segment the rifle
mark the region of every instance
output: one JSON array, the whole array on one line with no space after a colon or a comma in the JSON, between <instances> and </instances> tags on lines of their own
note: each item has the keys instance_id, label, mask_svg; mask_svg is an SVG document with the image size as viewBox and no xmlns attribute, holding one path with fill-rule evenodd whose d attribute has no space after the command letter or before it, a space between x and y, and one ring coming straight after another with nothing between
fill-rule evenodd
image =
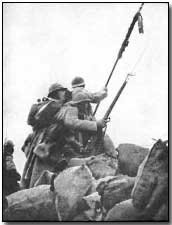
<instances>
[{"instance_id":1,"label":"rifle","mask_svg":"<svg viewBox=\"0 0 172 225\"><path fill-rule=\"evenodd\" d=\"M113 108L121 94L125 87L129 79L129 76L136 76L132 74L128 74L126 78L118 92L111 104L105 114L103 118L105 121L108 120L109 120L109 116Z\"/></svg>"},{"instance_id":2,"label":"rifle","mask_svg":"<svg viewBox=\"0 0 172 225\"><path fill-rule=\"evenodd\" d=\"M129 29L128 27L128 31L123 42L119 51L117 55L117 58L114 64L109 76L105 85L105 87L107 87L109 82L111 78L115 68L117 64L119 59L122 58L122 55L129 43L129 39L132 32L134 28L136 22L138 21L138 25L139 33L144 33L143 28L143 19L140 12L141 12L141 11L143 7L144 3L142 3L138 10L133 18L132 23L131 22ZM99 106L100 102L96 105L93 115L95 115L95 113L96 113Z\"/></svg>"},{"instance_id":3,"label":"rifle","mask_svg":"<svg viewBox=\"0 0 172 225\"><path fill-rule=\"evenodd\" d=\"M103 145L103 140L107 127L107 125L104 130L105 131L98 132L98 134L91 137L88 141L85 147L85 152L91 152L92 155L96 155L96 154L100 153L101 149ZM110 120L109 116L112 111L112 110L119 98L126 85L128 81L130 76L135 76L132 74L128 74L125 80L119 90L117 94L110 105L105 114L103 118L106 122L106 123L110 121Z\"/></svg>"},{"instance_id":4,"label":"rifle","mask_svg":"<svg viewBox=\"0 0 172 225\"><path fill-rule=\"evenodd\" d=\"M30 181L32 173L33 166L35 161L35 155L34 151L35 145L40 143L43 140L45 133L46 130L45 129L41 131L41 134L40 131L36 131L30 145L30 150L24 167L23 172L21 179L20 185L22 190L23 189L29 188Z\"/></svg>"}]
</instances>

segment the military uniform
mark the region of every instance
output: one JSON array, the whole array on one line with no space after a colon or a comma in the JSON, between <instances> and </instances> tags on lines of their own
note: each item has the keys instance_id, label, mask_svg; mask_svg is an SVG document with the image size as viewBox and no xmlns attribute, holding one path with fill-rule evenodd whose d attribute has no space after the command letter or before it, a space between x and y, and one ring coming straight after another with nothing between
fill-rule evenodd
<instances>
[{"instance_id":1,"label":"military uniform","mask_svg":"<svg viewBox=\"0 0 172 225\"><path fill-rule=\"evenodd\" d=\"M107 88L104 88L98 92L96 92L92 93L86 90L85 87L85 83L83 78L81 77L75 77L72 81L72 86L73 90L72 92L72 96L76 96L77 93L82 92L88 96L90 100L91 103L97 103L104 99L106 96L107 98Z\"/></svg>"},{"instance_id":2,"label":"military uniform","mask_svg":"<svg viewBox=\"0 0 172 225\"><path fill-rule=\"evenodd\" d=\"M3 158L3 195L5 196L17 191L20 189L18 181L21 179L20 175L17 171L16 167L13 160L13 156L14 146L12 142L13 141L8 140L4 145Z\"/></svg>"},{"instance_id":3,"label":"military uniform","mask_svg":"<svg viewBox=\"0 0 172 225\"><path fill-rule=\"evenodd\" d=\"M91 153L92 152L88 152L88 154L85 154L84 149L86 146L90 137L91 137L95 135L96 136L99 132L100 134L102 129L105 125L102 120L98 121L96 121L92 114L88 114L80 111L78 108L78 104L84 102L88 104L90 103L89 95L86 94L82 92L75 94L77 95L73 97L73 101L70 102L64 105L61 109L57 115L57 120L62 121L67 130L70 130L75 139L80 143L83 148L83 153L82 150L79 157L88 157ZM112 142L108 136L105 136L103 141L102 139L103 144L102 149L107 152L116 157L116 153L115 148ZM69 144L68 149L72 148ZM75 152L75 148L73 148L73 152ZM73 157L75 157L74 154Z\"/></svg>"},{"instance_id":4,"label":"military uniform","mask_svg":"<svg viewBox=\"0 0 172 225\"><path fill-rule=\"evenodd\" d=\"M27 159L30 151L30 147L35 134L34 132L32 133L30 133L25 140L23 145L21 149L24 153Z\"/></svg>"},{"instance_id":5,"label":"military uniform","mask_svg":"<svg viewBox=\"0 0 172 225\"><path fill-rule=\"evenodd\" d=\"M33 104L30 110L27 121L28 125L31 125L33 128L33 130L38 130L42 128L47 127L51 124L53 123L53 117L58 111L61 107L63 103L61 100L57 100L52 98L43 98L43 100L42 101L38 101L38 103Z\"/></svg>"},{"instance_id":6,"label":"military uniform","mask_svg":"<svg viewBox=\"0 0 172 225\"><path fill-rule=\"evenodd\" d=\"M86 115L84 119L80 119L78 115L79 115L78 108L70 103L69 103L64 106L63 107L58 114L57 118L58 120L62 120L65 127L72 130L75 137L83 146L86 144L86 141L89 134L96 134L98 129L97 123L96 121L86 120Z\"/></svg>"},{"instance_id":7,"label":"military uniform","mask_svg":"<svg viewBox=\"0 0 172 225\"><path fill-rule=\"evenodd\" d=\"M31 141L29 145L29 151L27 148L27 160L24 169L22 177L21 185L23 189L29 187L33 187L35 182L40 176L44 170L53 171L57 160L58 162L58 144L55 137L57 125L56 124L55 115L59 110L62 106L65 100L59 99L55 99L56 95L59 91L63 91L67 90L61 85L57 83L51 85L49 89L48 97L44 99L45 103L43 105L32 113L29 113L29 115L32 115L31 120L35 122L34 127L34 132ZM53 157L53 152L57 153ZM51 137L52 133L54 136L54 138Z\"/></svg>"}]
</instances>

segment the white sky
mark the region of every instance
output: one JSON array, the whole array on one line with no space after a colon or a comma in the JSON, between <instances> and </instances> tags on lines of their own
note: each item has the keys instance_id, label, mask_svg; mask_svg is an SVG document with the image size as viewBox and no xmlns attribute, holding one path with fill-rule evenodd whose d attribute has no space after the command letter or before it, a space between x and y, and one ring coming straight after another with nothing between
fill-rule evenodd
<instances>
[{"instance_id":1,"label":"white sky","mask_svg":"<svg viewBox=\"0 0 172 225\"><path fill-rule=\"evenodd\" d=\"M139 3L89 3L85 4L59 3L34 3L14 4L6 3L4 6L3 30L4 40L3 49L4 53L3 58L4 62L3 67L3 79L4 97L3 101L4 135L13 140L15 144L15 159L16 165L21 173L26 158L20 149L26 137L31 129L26 123L27 116L32 103L34 103L37 98L46 96L49 86L54 82L59 82L70 88L71 80L76 76L83 76L86 82L88 91L97 91L105 84L116 58L117 54L134 15L138 9L140 5ZM97 114L97 118L101 118L122 84L128 72L130 72L140 56L142 57L135 69L136 76L131 78L115 107L111 115L111 121L108 125L107 131L116 146L121 143L133 143L147 147L151 147L153 143L152 138L167 138L168 132L168 4L162 3L145 3L142 12L145 33L140 35L136 24L134 31L131 36L129 45L126 49L115 70L112 78L108 87L109 95L106 100L102 102Z\"/></svg>"}]
</instances>

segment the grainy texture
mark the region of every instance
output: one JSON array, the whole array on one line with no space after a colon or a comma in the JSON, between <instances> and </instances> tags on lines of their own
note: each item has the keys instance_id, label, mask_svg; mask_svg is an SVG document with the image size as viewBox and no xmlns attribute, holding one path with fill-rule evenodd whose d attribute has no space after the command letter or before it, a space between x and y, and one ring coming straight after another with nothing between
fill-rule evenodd
<instances>
[{"instance_id":1,"label":"grainy texture","mask_svg":"<svg viewBox=\"0 0 172 225\"><path fill-rule=\"evenodd\" d=\"M105 218L105 221L137 221L141 220L141 216L139 211L137 211L137 209L133 207L132 203L132 199L131 199L124 201L119 204L116 205L110 210Z\"/></svg>"},{"instance_id":2,"label":"grainy texture","mask_svg":"<svg viewBox=\"0 0 172 225\"><path fill-rule=\"evenodd\" d=\"M153 218L155 221L163 221L167 220L168 216L168 212L169 214L168 209L169 211L168 206L168 202L165 203L160 207L158 211Z\"/></svg>"},{"instance_id":3,"label":"grainy texture","mask_svg":"<svg viewBox=\"0 0 172 225\"><path fill-rule=\"evenodd\" d=\"M144 159L148 153L148 149L146 148L141 147L133 144L121 144L116 148L118 149L119 157L119 165L120 171L122 174L135 177L137 174L138 168L141 163Z\"/></svg>"},{"instance_id":4,"label":"grainy texture","mask_svg":"<svg viewBox=\"0 0 172 225\"><path fill-rule=\"evenodd\" d=\"M115 176L118 171L118 160L109 156L106 154L102 154L95 156L91 158L91 159L86 162L88 163L86 163L96 180L97 179L102 178L108 176Z\"/></svg>"},{"instance_id":5,"label":"grainy texture","mask_svg":"<svg viewBox=\"0 0 172 225\"><path fill-rule=\"evenodd\" d=\"M138 174L139 178L137 181L132 193L133 203L134 207L144 211L148 218L153 218L160 209L161 206L168 201L168 148L165 144L165 143L160 140L155 143L150 152L144 164L144 167L140 170L140 174ZM168 220L167 216L165 220Z\"/></svg>"},{"instance_id":6,"label":"grainy texture","mask_svg":"<svg viewBox=\"0 0 172 225\"><path fill-rule=\"evenodd\" d=\"M107 210L111 209L114 205L118 203L131 198L131 192L134 185L135 179L136 178L125 176L127 175L118 175L120 176L116 176L102 185L102 183L100 183L100 184L97 188L98 191L101 195L103 207L107 208L105 209Z\"/></svg>"},{"instance_id":7,"label":"grainy texture","mask_svg":"<svg viewBox=\"0 0 172 225\"><path fill-rule=\"evenodd\" d=\"M62 221L70 220L70 218L74 216L77 212L78 203L91 187L92 185L92 176L89 170L85 165L78 167L72 167L67 169L62 172L56 177L54 181L54 185L56 196L56 205L57 213L59 214Z\"/></svg>"},{"instance_id":8,"label":"grainy texture","mask_svg":"<svg viewBox=\"0 0 172 225\"><path fill-rule=\"evenodd\" d=\"M4 216L5 221L47 221L45 220L52 221L58 221L58 219L55 207L54 200L55 196L53 192L50 191L50 185L40 185L40 186L24 190L19 191L8 196L7 195L8 207L5 211Z\"/></svg>"},{"instance_id":9,"label":"grainy texture","mask_svg":"<svg viewBox=\"0 0 172 225\"><path fill-rule=\"evenodd\" d=\"M48 170L44 170L39 178L35 183L34 186L37 186L45 184L50 185L52 180L52 178L54 175L54 173L53 173Z\"/></svg>"}]
</instances>

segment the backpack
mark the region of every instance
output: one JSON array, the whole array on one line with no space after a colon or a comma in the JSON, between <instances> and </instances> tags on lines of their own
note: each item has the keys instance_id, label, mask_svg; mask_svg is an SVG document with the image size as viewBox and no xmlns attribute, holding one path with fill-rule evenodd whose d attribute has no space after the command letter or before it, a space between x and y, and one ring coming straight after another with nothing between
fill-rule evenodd
<instances>
[{"instance_id":1,"label":"backpack","mask_svg":"<svg viewBox=\"0 0 172 225\"><path fill-rule=\"evenodd\" d=\"M28 115L27 122L27 124L33 126L31 127L36 127L37 123L36 122L35 116L36 114L42 106L46 104L46 101L44 101L39 99L38 98L37 103L35 103L32 105Z\"/></svg>"},{"instance_id":2,"label":"backpack","mask_svg":"<svg viewBox=\"0 0 172 225\"><path fill-rule=\"evenodd\" d=\"M39 129L44 128L48 126L52 123L54 119L54 115L58 112L62 105L61 101L59 100L52 99L48 98L43 98L41 102L36 103L32 105L31 109L28 116L27 123L35 128Z\"/></svg>"}]
</instances>

